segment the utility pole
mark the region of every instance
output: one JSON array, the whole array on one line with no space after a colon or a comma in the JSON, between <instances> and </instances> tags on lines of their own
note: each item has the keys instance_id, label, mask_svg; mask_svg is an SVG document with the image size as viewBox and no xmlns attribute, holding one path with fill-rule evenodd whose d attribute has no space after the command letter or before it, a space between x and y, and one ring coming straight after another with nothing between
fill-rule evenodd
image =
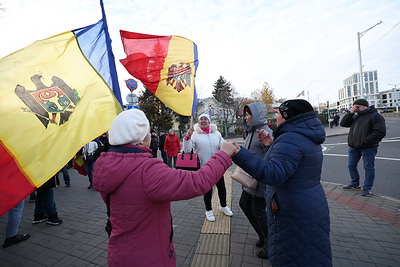
<instances>
[{"instance_id":1,"label":"utility pole","mask_svg":"<svg viewBox=\"0 0 400 267\"><path fill-rule=\"evenodd\" d=\"M361 53L361 49L360 40L363 35L370 30L378 25L382 23L382 21L379 22L373 26L364 31L360 33L359 31L357 34L358 44L359 62L359 76L360 74L359 81L360 85L359 87L360 93L360 97L363 98L364 98L364 88L363 73L362 60Z\"/></svg>"}]
</instances>

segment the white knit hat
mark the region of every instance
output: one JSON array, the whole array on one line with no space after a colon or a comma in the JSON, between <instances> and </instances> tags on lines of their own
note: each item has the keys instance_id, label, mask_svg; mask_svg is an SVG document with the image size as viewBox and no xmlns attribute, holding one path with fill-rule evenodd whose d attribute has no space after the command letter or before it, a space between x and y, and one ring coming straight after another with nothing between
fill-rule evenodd
<instances>
[{"instance_id":1,"label":"white knit hat","mask_svg":"<svg viewBox=\"0 0 400 267\"><path fill-rule=\"evenodd\" d=\"M114 119L108 132L109 136L109 143L112 145L137 144L143 141L149 132L150 128L149 122L145 114L141 110L135 109L131 109L122 112Z\"/></svg>"},{"instance_id":2,"label":"white knit hat","mask_svg":"<svg viewBox=\"0 0 400 267\"><path fill-rule=\"evenodd\" d=\"M204 113L205 114L201 114L198 118L199 122L202 117L206 117L211 124L211 121L209 115Z\"/></svg>"}]
</instances>

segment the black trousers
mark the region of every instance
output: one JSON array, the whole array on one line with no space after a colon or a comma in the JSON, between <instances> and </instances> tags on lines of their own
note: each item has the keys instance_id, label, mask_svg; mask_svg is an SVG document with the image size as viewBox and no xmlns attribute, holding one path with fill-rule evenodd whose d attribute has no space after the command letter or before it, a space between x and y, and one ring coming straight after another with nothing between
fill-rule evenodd
<instances>
[{"instance_id":1,"label":"black trousers","mask_svg":"<svg viewBox=\"0 0 400 267\"><path fill-rule=\"evenodd\" d=\"M224 180L224 177L223 177L217 182L216 186L218 190L218 194L220 202L221 207L225 207L226 205L226 188ZM204 201L206 209L206 211L208 211L212 210L212 206L211 203L213 190L212 189L204 195Z\"/></svg>"},{"instance_id":2,"label":"black trousers","mask_svg":"<svg viewBox=\"0 0 400 267\"><path fill-rule=\"evenodd\" d=\"M239 201L239 205L248 219L250 223L258 235L260 240L264 242L265 245L267 245L268 235L267 214L266 213L266 202L264 197L260 198L252 195L243 190Z\"/></svg>"}]
</instances>

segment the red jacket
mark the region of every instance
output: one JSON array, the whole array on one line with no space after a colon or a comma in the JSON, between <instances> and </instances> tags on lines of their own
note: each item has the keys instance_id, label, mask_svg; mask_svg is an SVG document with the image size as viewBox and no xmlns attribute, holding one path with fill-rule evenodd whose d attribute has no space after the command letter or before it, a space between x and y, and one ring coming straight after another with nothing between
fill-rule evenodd
<instances>
[{"instance_id":1,"label":"red jacket","mask_svg":"<svg viewBox=\"0 0 400 267\"><path fill-rule=\"evenodd\" d=\"M167 153L167 157L176 157L178 154L181 148L179 139L175 133L171 134L169 133L166 138L165 141L164 145L164 149Z\"/></svg>"},{"instance_id":2,"label":"red jacket","mask_svg":"<svg viewBox=\"0 0 400 267\"><path fill-rule=\"evenodd\" d=\"M207 163L198 171L187 171L170 168L157 158L151 158L150 150L139 146L128 145L111 147L109 152L103 152L95 164L93 179L93 187L100 192L104 201L106 194L110 194L110 204L112 231L108 246L108 263L109 267L118 266L176 266L176 255L174 249L173 242L170 238L172 227L170 202L189 199L206 194L223 175L232 162L228 154L221 151L215 153Z\"/></svg>"}]
</instances>

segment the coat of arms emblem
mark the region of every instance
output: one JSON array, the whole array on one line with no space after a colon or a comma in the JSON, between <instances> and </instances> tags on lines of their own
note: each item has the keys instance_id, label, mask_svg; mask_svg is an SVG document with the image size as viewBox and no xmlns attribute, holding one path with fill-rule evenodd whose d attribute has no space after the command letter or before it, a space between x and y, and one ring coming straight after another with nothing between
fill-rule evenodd
<instances>
[{"instance_id":1,"label":"coat of arms emblem","mask_svg":"<svg viewBox=\"0 0 400 267\"><path fill-rule=\"evenodd\" d=\"M49 86L44 85L41 80L42 76L38 74L31 77L32 82L36 85L36 90L26 90L24 86L17 85L15 91L16 95L29 107L24 109L25 111L34 113L43 125L47 128L49 123L61 125L68 121L76 106L80 100L77 90L70 88L63 80L58 77L54 76L52 78L53 83Z\"/></svg>"},{"instance_id":2,"label":"coat of arms emblem","mask_svg":"<svg viewBox=\"0 0 400 267\"><path fill-rule=\"evenodd\" d=\"M170 68L169 66L168 73L168 77L166 81L168 87L168 85L174 86L172 87L179 92L185 89L185 87L190 86L191 84L191 77L192 71L191 67L189 63L180 62L179 66L175 64L172 64Z\"/></svg>"}]
</instances>

